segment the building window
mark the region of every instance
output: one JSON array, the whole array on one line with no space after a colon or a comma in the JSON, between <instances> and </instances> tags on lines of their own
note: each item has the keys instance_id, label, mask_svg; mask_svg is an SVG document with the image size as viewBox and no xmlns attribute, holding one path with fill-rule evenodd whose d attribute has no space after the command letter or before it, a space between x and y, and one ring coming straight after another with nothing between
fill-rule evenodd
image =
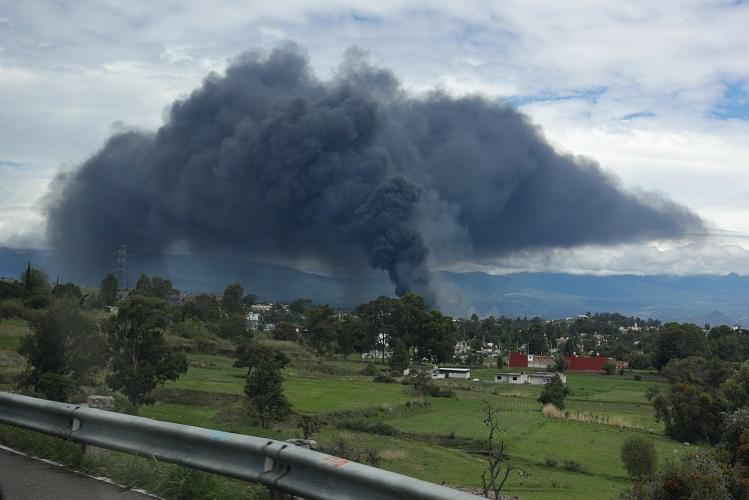
<instances>
[{"instance_id":1,"label":"building window","mask_svg":"<svg viewBox=\"0 0 749 500\"><path fill-rule=\"evenodd\" d=\"M517 377L513 377L513 381L514 379L515 381L519 379Z\"/></svg>"}]
</instances>

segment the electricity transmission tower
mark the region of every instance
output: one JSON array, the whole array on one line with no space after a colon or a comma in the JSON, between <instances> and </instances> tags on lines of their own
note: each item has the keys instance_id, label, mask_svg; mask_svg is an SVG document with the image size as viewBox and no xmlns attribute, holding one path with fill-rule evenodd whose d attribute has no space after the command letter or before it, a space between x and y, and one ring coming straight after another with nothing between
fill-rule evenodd
<instances>
[{"instance_id":1,"label":"electricity transmission tower","mask_svg":"<svg viewBox=\"0 0 749 500\"><path fill-rule=\"evenodd\" d=\"M120 244L117 253L116 269L117 273L117 278L121 289L127 290L126 272L127 270L127 244Z\"/></svg>"}]
</instances>

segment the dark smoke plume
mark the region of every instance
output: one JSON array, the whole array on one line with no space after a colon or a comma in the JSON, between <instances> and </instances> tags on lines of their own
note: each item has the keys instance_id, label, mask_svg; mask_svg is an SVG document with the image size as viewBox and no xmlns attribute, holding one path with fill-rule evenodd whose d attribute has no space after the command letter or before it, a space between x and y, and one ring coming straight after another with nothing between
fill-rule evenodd
<instances>
[{"instance_id":1,"label":"dark smoke plume","mask_svg":"<svg viewBox=\"0 0 749 500\"><path fill-rule=\"evenodd\" d=\"M213 73L189 96L172 104L165 125L154 133L132 132L115 135L76 171L60 175L53 184L48 204L48 237L51 245L72 269L98 280L112 268L113 252L123 242L140 254L158 257L178 244L194 252L230 251L258 259L282 256L287 262L311 260L339 269L354 270L369 266L387 271L399 295L412 289L434 299L427 261L484 260L520 250L680 237L702 229L703 223L693 212L660 196L627 192L592 161L556 153L526 116L506 105L479 96L456 98L437 92L422 96L408 95L390 72L370 66L356 51L350 49L335 77L325 82L314 75L302 50L290 44L269 53L244 53L229 66L224 77Z\"/></svg>"}]
</instances>

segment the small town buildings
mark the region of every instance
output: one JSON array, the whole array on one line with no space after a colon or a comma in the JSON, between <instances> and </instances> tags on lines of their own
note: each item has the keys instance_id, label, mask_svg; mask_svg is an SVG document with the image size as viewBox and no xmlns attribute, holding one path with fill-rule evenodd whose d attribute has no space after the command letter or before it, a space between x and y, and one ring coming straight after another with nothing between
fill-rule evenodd
<instances>
[{"instance_id":1,"label":"small town buildings","mask_svg":"<svg viewBox=\"0 0 749 500\"><path fill-rule=\"evenodd\" d=\"M440 367L432 372L432 378L439 379L470 379L471 375L470 368L444 367Z\"/></svg>"}]
</instances>

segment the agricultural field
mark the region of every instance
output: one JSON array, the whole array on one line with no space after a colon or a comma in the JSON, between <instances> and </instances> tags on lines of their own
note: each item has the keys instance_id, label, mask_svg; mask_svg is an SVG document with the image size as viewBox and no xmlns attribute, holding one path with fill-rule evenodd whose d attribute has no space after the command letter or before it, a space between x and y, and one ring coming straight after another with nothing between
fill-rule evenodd
<instances>
[{"instance_id":1,"label":"agricultural field","mask_svg":"<svg viewBox=\"0 0 749 500\"><path fill-rule=\"evenodd\" d=\"M675 457L691 448L665 438L644 395L650 386L664 383L656 376L649 373L617 375L568 374L567 418L554 418L544 415L536 400L540 386L497 385L491 382L495 369L474 370L475 381L438 381L456 392L453 398L420 398L410 386L397 383L376 383L361 373L366 363L353 357L346 360L319 360L295 343L268 342L285 351L292 361L285 371L284 391L296 412L317 415L327 423L315 437L324 447L343 442L349 447L370 450L380 467L430 481L478 488L483 464L479 449L487 433L483 415L489 403L499 410L501 437L507 443L510 462L526 471L523 475L512 475L505 492L524 499L617 498L629 482L619 457L622 441L631 434L641 434L654 442L661 460ZM233 367L233 358L218 355L190 354L188 373L157 391L157 404L139 410L142 416L186 424L281 439L301 436L293 420L263 430L247 417L244 392L245 369ZM14 365L0 364L0 388L9 389L8 377L23 368L15 352L20 338L28 330L24 322L0 321L0 360L14 359Z\"/></svg>"}]
</instances>

